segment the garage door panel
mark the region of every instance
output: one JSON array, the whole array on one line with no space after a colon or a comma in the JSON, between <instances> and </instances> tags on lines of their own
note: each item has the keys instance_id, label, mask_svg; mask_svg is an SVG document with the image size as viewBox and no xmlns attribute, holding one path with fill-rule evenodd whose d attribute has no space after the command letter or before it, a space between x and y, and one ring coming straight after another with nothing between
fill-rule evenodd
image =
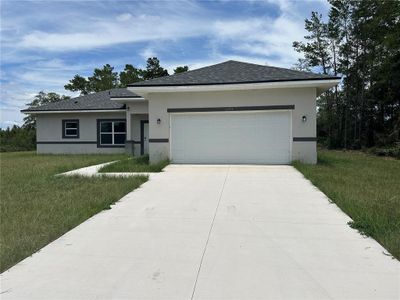
<instances>
[{"instance_id":1,"label":"garage door panel","mask_svg":"<svg viewBox=\"0 0 400 300\"><path fill-rule=\"evenodd\" d=\"M280 164L290 162L290 112L255 112L250 113L225 113L171 114L171 151L172 161L176 163L272 163Z\"/></svg>"}]
</instances>

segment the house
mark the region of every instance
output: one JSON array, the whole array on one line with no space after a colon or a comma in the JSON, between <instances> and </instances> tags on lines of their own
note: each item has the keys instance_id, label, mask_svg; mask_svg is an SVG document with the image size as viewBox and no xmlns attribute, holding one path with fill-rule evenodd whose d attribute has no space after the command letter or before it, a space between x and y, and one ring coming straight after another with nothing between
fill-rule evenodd
<instances>
[{"instance_id":1,"label":"house","mask_svg":"<svg viewBox=\"0 0 400 300\"><path fill-rule=\"evenodd\" d=\"M324 75L234 61L227 61L222 63L178 74L130 84L127 89L114 89L24 110L22 112L35 115L37 119L37 153L110 153L127 152L138 156L149 152L151 163L167 158L176 163L237 163L260 164L287 164L294 160L300 160L309 163L316 163L316 98L323 92L339 83L341 78Z\"/></svg>"}]
</instances>

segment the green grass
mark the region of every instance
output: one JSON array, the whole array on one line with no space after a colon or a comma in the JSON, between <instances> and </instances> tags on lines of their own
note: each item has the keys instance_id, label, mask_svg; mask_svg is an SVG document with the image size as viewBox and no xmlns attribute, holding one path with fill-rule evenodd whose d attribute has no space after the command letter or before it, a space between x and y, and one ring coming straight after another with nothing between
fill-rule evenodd
<instances>
[{"instance_id":1,"label":"green grass","mask_svg":"<svg viewBox=\"0 0 400 300\"><path fill-rule=\"evenodd\" d=\"M103 173L108 172L161 172L163 168L169 164L169 160L165 160L155 164L149 164L149 159L148 155L132 158L128 158L103 167L98 171Z\"/></svg>"},{"instance_id":2,"label":"green grass","mask_svg":"<svg viewBox=\"0 0 400 300\"><path fill-rule=\"evenodd\" d=\"M358 152L347 152L322 150L318 152L318 165L306 165L295 161L294 166L307 178L322 191L346 213L354 220L350 225L364 234L372 237L380 243L396 258L400 259L400 161L393 159L374 156Z\"/></svg>"},{"instance_id":3,"label":"green grass","mask_svg":"<svg viewBox=\"0 0 400 300\"><path fill-rule=\"evenodd\" d=\"M97 177L93 178L54 176L55 174L78 168L119 159L126 159L126 155L37 155L33 152L0 153L0 163L1 177L0 186L1 190L0 215L0 273L33 253L90 217L102 210L107 209L116 201L145 182L148 177L142 176L123 178Z\"/></svg>"}]
</instances>

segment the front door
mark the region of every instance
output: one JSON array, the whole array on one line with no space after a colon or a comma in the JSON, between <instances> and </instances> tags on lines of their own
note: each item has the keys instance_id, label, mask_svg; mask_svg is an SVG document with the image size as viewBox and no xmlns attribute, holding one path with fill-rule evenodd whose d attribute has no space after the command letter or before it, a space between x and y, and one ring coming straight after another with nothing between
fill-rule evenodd
<instances>
[{"instance_id":1,"label":"front door","mask_svg":"<svg viewBox=\"0 0 400 300\"><path fill-rule=\"evenodd\" d=\"M148 154L149 140L148 142L149 132L149 127L148 120L144 120L142 121L141 122L141 155Z\"/></svg>"}]
</instances>

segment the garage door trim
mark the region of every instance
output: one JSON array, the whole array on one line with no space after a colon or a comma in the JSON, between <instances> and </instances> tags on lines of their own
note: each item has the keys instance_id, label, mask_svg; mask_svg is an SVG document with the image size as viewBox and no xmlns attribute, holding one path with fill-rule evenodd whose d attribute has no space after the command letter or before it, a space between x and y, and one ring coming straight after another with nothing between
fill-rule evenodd
<instances>
[{"instance_id":1,"label":"garage door trim","mask_svg":"<svg viewBox=\"0 0 400 300\"><path fill-rule=\"evenodd\" d=\"M293 128L292 124L293 120L293 110L291 109L282 109L278 110L270 110L236 111L222 111L200 112L187 112L184 114L190 115L223 114L227 114L260 113L265 113L284 112L288 112L289 114L289 160L289 164L292 160L293 133ZM170 113L169 116L169 133L170 137L169 141L169 145L170 161L173 161L173 157L172 146L173 143L172 138L172 118L175 113Z\"/></svg>"}]
</instances>

